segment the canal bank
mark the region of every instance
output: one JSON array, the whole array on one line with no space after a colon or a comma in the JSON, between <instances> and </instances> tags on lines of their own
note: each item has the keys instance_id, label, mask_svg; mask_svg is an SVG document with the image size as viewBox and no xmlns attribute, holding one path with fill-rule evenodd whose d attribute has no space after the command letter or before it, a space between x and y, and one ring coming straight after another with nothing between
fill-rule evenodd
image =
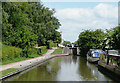
<instances>
[{"instance_id":1,"label":"canal bank","mask_svg":"<svg viewBox=\"0 0 120 83\"><path fill-rule=\"evenodd\" d=\"M55 54L53 55L45 55L43 56L47 57L42 60L38 61L35 63L31 63L30 65L23 67L19 70L8 74L8 75L2 77L1 80L6 81L111 81L115 80L111 78L102 73L103 72L98 71L97 65L89 63L87 61L85 57L82 57L74 55L69 55L68 57L68 54ZM53 50L52 48L51 50Z\"/></svg>"},{"instance_id":2,"label":"canal bank","mask_svg":"<svg viewBox=\"0 0 120 83\"><path fill-rule=\"evenodd\" d=\"M11 77L4 80L5 81L113 81L113 80L105 75L98 71L97 65L92 64L87 62L85 58L78 56L70 55L68 56L56 57L48 60L38 65L33 67L28 70L25 70L25 71L15 75Z\"/></svg>"},{"instance_id":3,"label":"canal bank","mask_svg":"<svg viewBox=\"0 0 120 83\"><path fill-rule=\"evenodd\" d=\"M8 73L7 75L0 77L0 80L4 79L19 73L30 68L35 66L43 62L47 61L47 60L52 58L55 57L66 55L65 56L68 54L55 54L51 55L51 53L53 53L57 48L58 47L53 47L55 48L49 49L47 53L40 57L38 57L31 59L23 61L18 62L5 65L4 65L0 67L0 71L3 72L1 71L6 69L13 68L19 68L21 69L11 73Z\"/></svg>"},{"instance_id":4,"label":"canal bank","mask_svg":"<svg viewBox=\"0 0 120 83\"><path fill-rule=\"evenodd\" d=\"M104 74L108 76L112 79L118 82L120 81L120 76L106 68L102 66L98 65L98 70Z\"/></svg>"}]
</instances>

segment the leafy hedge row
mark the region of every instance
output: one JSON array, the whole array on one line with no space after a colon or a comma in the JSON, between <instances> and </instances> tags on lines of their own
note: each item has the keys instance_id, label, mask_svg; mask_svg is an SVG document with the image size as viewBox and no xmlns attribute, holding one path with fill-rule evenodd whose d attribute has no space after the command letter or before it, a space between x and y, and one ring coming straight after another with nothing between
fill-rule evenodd
<instances>
[{"instance_id":1,"label":"leafy hedge row","mask_svg":"<svg viewBox=\"0 0 120 83\"><path fill-rule=\"evenodd\" d=\"M14 47L12 46L2 45L2 61L11 60L15 59L16 58L25 57L21 55L24 53L22 53L22 49L20 48ZM35 48L29 48L28 51L28 57L26 58L33 58L39 56L40 56L45 53L47 52L47 47L46 46L42 46L41 49L42 50Z\"/></svg>"}]
</instances>

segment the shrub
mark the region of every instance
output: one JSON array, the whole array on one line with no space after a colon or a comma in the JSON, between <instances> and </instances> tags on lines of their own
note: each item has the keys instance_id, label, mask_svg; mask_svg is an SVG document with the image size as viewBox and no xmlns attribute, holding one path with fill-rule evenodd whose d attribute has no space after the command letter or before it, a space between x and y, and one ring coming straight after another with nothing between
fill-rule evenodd
<instances>
[{"instance_id":1,"label":"shrub","mask_svg":"<svg viewBox=\"0 0 120 83\"><path fill-rule=\"evenodd\" d=\"M47 52L47 47L45 46L41 46L41 48L29 48L28 50L28 54L29 56L27 57L32 58L39 56L40 56L45 53Z\"/></svg>"},{"instance_id":2,"label":"shrub","mask_svg":"<svg viewBox=\"0 0 120 83\"><path fill-rule=\"evenodd\" d=\"M47 40L47 47L48 49L52 47L57 47L57 43L52 42L54 41L49 40L48 42Z\"/></svg>"},{"instance_id":3,"label":"shrub","mask_svg":"<svg viewBox=\"0 0 120 83\"><path fill-rule=\"evenodd\" d=\"M20 57L22 50L23 49L11 46L2 45L2 60L11 60L15 58Z\"/></svg>"},{"instance_id":4,"label":"shrub","mask_svg":"<svg viewBox=\"0 0 120 83\"><path fill-rule=\"evenodd\" d=\"M41 52L42 54L46 52L47 51L47 47L46 46L42 46L41 48Z\"/></svg>"},{"instance_id":5,"label":"shrub","mask_svg":"<svg viewBox=\"0 0 120 83\"><path fill-rule=\"evenodd\" d=\"M0 63L0 66L2 64L6 64L20 61L25 60L29 58L32 58L40 56L47 52L47 47L45 46L41 46L41 48L40 49L34 48L28 48L27 54L29 55L27 57L22 55L25 55L23 54L23 50L20 48L14 47L12 46L2 45L2 49L0 49L1 52L2 50L2 57L0 57L0 62L2 59L2 63Z\"/></svg>"}]
</instances>

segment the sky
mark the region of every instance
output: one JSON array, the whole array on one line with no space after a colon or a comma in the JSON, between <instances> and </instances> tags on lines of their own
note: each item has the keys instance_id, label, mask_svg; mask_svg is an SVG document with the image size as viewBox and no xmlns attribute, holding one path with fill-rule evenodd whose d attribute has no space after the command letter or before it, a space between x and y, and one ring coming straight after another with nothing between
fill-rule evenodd
<instances>
[{"instance_id":1,"label":"sky","mask_svg":"<svg viewBox=\"0 0 120 83\"><path fill-rule=\"evenodd\" d=\"M63 32L62 33L62 39L66 41L68 41L75 42L78 38L79 34L85 30L91 30L102 29L104 32L106 29L110 29L113 28L118 25L118 3L116 2L44 2L43 4L51 9L54 8L56 11L57 12L53 15L58 18L61 24L59 31Z\"/></svg>"}]
</instances>

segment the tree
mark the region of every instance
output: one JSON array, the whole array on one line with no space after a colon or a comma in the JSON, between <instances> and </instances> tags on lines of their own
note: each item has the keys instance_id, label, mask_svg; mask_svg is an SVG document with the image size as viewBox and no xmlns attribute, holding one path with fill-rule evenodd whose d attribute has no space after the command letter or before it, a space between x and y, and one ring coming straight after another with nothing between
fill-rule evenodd
<instances>
[{"instance_id":1,"label":"tree","mask_svg":"<svg viewBox=\"0 0 120 83\"><path fill-rule=\"evenodd\" d=\"M70 41L64 41L63 44L64 46L68 44L72 44L71 43Z\"/></svg>"},{"instance_id":2,"label":"tree","mask_svg":"<svg viewBox=\"0 0 120 83\"><path fill-rule=\"evenodd\" d=\"M81 56L86 56L86 54L89 50L90 49L94 49L92 48L98 49L96 48L101 48L101 44L100 46L101 42L101 40L102 40L104 36L104 32L102 30L98 29L99 30L93 31L87 30L83 32L79 35L79 39L77 41L78 45L80 48L80 52Z\"/></svg>"},{"instance_id":3,"label":"tree","mask_svg":"<svg viewBox=\"0 0 120 83\"><path fill-rule=\"evenodd\" d=\"M103 43L104 47L104 48L109 49L117 49L115 50L120 49L120 26L118 26L112 29L107 31L106 36Z\"/></svg>"},{"instance_id":4,"label":"tree","mask_svg":"<svg viewBox=\"0 0 120 83\"><path fill-rule=\"evenodd\" d=\"M3 20L2 18L3 22L2 32L3 30L2 37L3 38L2 40L4 44L9 45L15 46L23 49L23 54L25 54L24 56L28 57L27 53L29 48L31 48L37 43L40 45L38 46L47 45L47 41L50 40L54 42L59 43L61 42L61 36L57 29L59 29L60 24L58 19L55 17L54 16L55 11L54 9L50 10L50 9L44 6L40 3L34 2L3 2L2 7L3 5Z\"/></svg>"}]
</instances>

